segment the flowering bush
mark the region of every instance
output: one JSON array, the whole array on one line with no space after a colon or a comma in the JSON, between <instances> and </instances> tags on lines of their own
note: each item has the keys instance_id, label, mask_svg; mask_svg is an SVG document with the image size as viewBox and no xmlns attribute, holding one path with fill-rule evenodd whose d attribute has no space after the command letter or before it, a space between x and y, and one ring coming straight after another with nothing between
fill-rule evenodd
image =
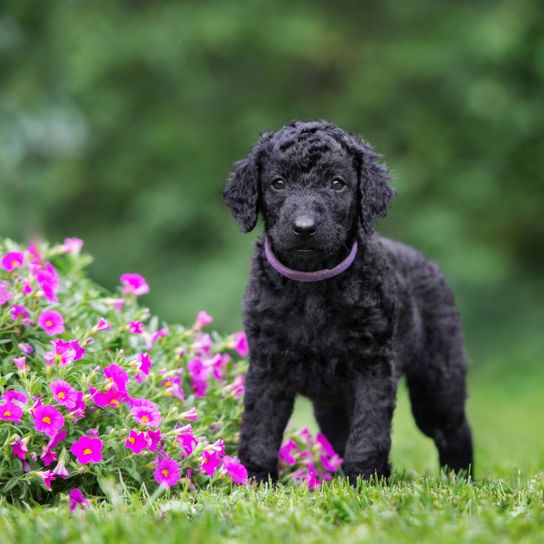
<instances>
[{"instance_id":1,"label":"flowering bush","mask_svg":"<svg viewBox=\"0 0 544 544\"><path fill-rule=\"evenodd\" d=\"M146 280L137 273L122 274L119 294L113 296L87 279L82 270L91 258L81 254L82 241L68 238L63 245L20 248L10 241L0 243L0 493L12 499L46 500L58 493L69 493L70 508L88 506L87 495L102 495L103 482L113 479L126 490L184 487L190 489L206 485L247 484L247 470L235 457L248 352L245 335L240 332L225 336L203 331L213 320L206 312L200 312L190 328L162 323L137 301L150 290ZM340 467L341 461L323 435L312 436L305 428L289 437L280 450L281 476L315 487Z\"/></svg>"}]
</instances>

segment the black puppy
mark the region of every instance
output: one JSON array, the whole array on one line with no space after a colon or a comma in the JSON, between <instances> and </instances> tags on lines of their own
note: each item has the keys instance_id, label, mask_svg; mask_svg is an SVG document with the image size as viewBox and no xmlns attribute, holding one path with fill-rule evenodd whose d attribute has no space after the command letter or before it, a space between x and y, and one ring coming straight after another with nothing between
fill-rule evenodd
<instances>
[{"instance_id":1,"label":"black puppy","mask_svg":"<svg viewBox=\"0 0 544 544\"><path fill-rule=\"evenodd\" d=\"M259 211L263 214L265 233L257 242L244 301L244 321L251 354L247 382L239 454L249 473L259 481L276 478L279 446L297 393L311 398L319 426L339 454L345 458L344 471L353 482L357 477L388 476L391 426L398 378L406 373L413 414L420 429L436 443L441 465L456 470L472 470L472 439L465 412L466 386L466 364L460 319L452 295L438 267L410 247L380 237L374 233L374 223L385 214L395 192L388 186L388 171L367 143L324 121L294 122L277 131L263 134L248 157L236 164L224 190L224 198L244 232L254 229Z\"/></svg>"}]
</instances>

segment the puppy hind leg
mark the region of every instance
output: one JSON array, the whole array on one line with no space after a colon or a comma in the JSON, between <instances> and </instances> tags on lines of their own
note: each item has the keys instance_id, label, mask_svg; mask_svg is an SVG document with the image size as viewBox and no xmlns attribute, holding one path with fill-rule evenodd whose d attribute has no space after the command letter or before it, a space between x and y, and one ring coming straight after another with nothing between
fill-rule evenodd
<instances>
[{"instance_id":1,"label":"puppy hind leg","mask_svg":"<svg viewBox=\"0 0 544 544\"><path fill-rule=\"evenodd\" d=\"M435 372L430 367L418 373L408 373L407 378L412 411L417 425L423 433L433 439L438 450L440 465L456 471L465 471L471 475L473 474L473 451L471 430L466 415L465 407L466 393L464 363L454 372Z\"/></svg>"}]
</instances>

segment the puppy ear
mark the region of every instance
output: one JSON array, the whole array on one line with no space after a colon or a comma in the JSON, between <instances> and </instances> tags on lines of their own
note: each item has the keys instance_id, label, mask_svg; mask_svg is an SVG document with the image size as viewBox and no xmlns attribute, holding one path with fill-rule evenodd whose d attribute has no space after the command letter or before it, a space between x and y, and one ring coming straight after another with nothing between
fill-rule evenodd
<instances>
[{"instance_id":1,"label":"puppy ear","mask_svg":"<svg viewBox=\"0 0 544 544\"><path fill-rule=\"evenodd\" d=\"M354 138L355 143L354 147L359 176L359 189L360 207L359 205L360 218L364 232L369 235L374 231L374 224L381 218L385 217L388 209L395 195L395 191L388 183L390 180L390 176L387 166L379 161L381 156L375 152L370 144L357 138Z\"/></svg>"},{"instance_id":2,"label":"puppy ear","mask_svg":"<svg viewBox=\"0 0 544 544\"><path fill-rule=\"evenodd\" d=\"M233 215L243 232L249 232L254 228L257 222L259 208L260 186L259 188L260 167L259 163L263 150L263 143L271 137L272 133L265 133L259 139L248 156L246 158L236 162L233 170L229 176L223 194L224 202L228 205L231 210Z\"/></svg>"}]
</instances>

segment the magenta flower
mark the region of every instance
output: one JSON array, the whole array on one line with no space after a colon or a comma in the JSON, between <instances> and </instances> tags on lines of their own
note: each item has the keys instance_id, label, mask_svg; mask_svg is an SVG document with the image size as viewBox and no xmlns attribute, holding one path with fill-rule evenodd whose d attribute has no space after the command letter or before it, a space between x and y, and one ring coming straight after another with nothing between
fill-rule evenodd
<instances>
[{"instance_id":1,"label":"magenta flower","mask_svg":"<svg viewBox=\"0 0 544 544\"><path fill-rule=\"evenodd\" d=\"M27 343L20 343L19 345L19 349L26 355L30 355L33 351L33 349L31 345Z\"/></svg>"},{"instance_id":2,"label":"magenta flower","mask_svg":"<svg viewBox=\"0 0 544 544\"><path fill-rule=\"evenodd\" d=\"M156 430L154 431L150 429L146 431L146 435L148 443L149 450L154 451L158 449L161 444L162 440L161 439L161 434L160 430Z\"/></svg>"},{"instance_id":3,"label":"magenta flower","mask_svg":"<svg viewBox=\"0 0 544 544\"><path fill-rule=\"evenodd\" d=\"M213 343L210 335L206 333L207 334L199 335L193 340L192 347L196 355L203 355L209 353L213 345Z\"/></svg>"},{"instance_id":4,"label":"magenta flower","mask_svg":"<svg viewBox=\"0 0 544 544\"><path fill-rule=\"evenodd\" d=\"M143 432L138 432L131 429L129 433L129 436L125 442L125 446L130 449L136 454L140 454L148 445L145 433Z\"/></svg>"},{"instance_id":5,"label":"magenta flower","mask_svg":"<svg viewBox=\"0 0 544 544\"><path fill-rule=\"evenodd\" d=\"M74 254L78 254L83 246L84 242L80 239L75 237L64 238L64 243L62 247L63 252L68 253Z\"/></svg>"},{"instance_id":6,"label":"magenta flower","mask_svg":"<svg viewBox=\"0 0 544 544\"><path fill-rule=\"evenodd\" d=\"M293 457L292 452L297 451L298 447L295 441L290 439L279 449L279 460L291 466L296 463L296 459Z\"/></svg>"},{"instance_id":7,"label":"magenta flower","mask_svg":"<svg viewBox=\"0 0 544 544\"><path fill-rule=\"evenodd\" d=\"M146 345L147 349L151 349L155 343L155 342L168 335L169 331L167 327L164 327L155 332L150 338L148 334L146 337Z\"/></svg>"},{"instance_id":8,"label":"magenta flower","mask_svg":"<svg viewBox=\"0 0 544 544\"><path fill-rule=\"evenodd\" d=\"M104 376L112 383L113 383L118 390L123 393L127 394L128 375L119 365L115 364L111 364L103 369Z\"/></svg>"},{"instance_id":9,"label":"magenta flower","mask_svg":"<svg viewBox=\"0 0 544 544\"><path fill-rule=\"evenodd\" d=\"M26 455L28 452L27 444L29 437L22 439L16 435L14 441L9 444L12 448L12 454L17 457L22 461L25 461Z\"/></svg>"},{"instance_id":10,"label":"magenta flower","mask_svg":"<svg viewBox=\"0 0 544 544\"><path fill-rule=\"evenodd\" d=\"M20 305L12 305L10 309L10 314L13 321L21 321L23 325L27 326L31 324L30 316L28 310L24 306Z\"/></svg>"},{"instance_id":11,"label":"magenta flower","mask_svg":"<svg viewBox=\"0 0 544 544\"><path fill-rule=\"evenodd\" d=\"M244 393L245 389L245 375L238 375L231 384L226 387L227 391L231 394L236 398L239 398Z\"/></svg>"},{"instance_id":12,"label":"magenta flower","mask_svg":"<svg viewBox=\"0 0 544 544\"><path fill-rule=\"evenodd\" d=\"M47 466L56 460L56 452L52 451L56 446L66 438L67 434L66 430L61 430L50 438L49 442L44 448L40 457L41 460L43 461L45 466Z\"/></svg>"},{"instance_id":13,"label":"magenta flower","mask_svg":"<svg viewBox=\"0 0 544 544\"><path fill-rule=\"evenodd\" d=\"M316 488L320 486L321 482L318 477L318 474L313 464L310 462L307 468L307 472L306 481L309 489L313 491Z\"/></svg>"},{"instance_id":14,"label":"magenta flower","mask_svg":"<svg viewBox=\"0 0 544 544\"><path fill-rule=\"evenodd\" d=\"M61 314L55 311L51 310L44 310L40 315L38 319L38 326L44 330L49 336L53 336L64 332L64 322L63 318Z\"/></svg>"},{"instance_id":15,"label":"magenta flower","mask_svg":"<svg viewBox=\"0 0 544 544\"><path fill-rule=\"evenodd\" d=\"M84 496L80 489L76 488L69 493L69 503L70 513L74 512L77 508L86 509L89 507L89 502Z\"/></svg>"},{"instance_id":16,"label":"magenta flower","mask_svg":"<svg viewBox=\"0 0 544 544\"><path fill-rule=\"evenodd\" d=\"M240 357L246 357L249 355L249 351L246 334L243 332L234 333L234 349Z\"/></svg>"},{"instance_id":17,"label":"magenta flower","mask_svg":"<svg viewBox=\"0 0 544 544\"><path fill-rule=\"evenodd\" d=\"M208 448L202 452L201 469L209 476L213 475L216 469L220 466L221 462L220 456L219 452L213 449Z\"/></svg>"},{"instance_id":18,"label":"magenta flower","mask_svg":"<svg viewBox=\"0 0 544 544\"><path fill-rule=\"evenodd\" d=\"M44 471L37 471L37 474L41 479L47 489L51 489L51 482L55 480L55 476L51 470L48 470Z\"/></svg>"},{"instance_id":19,"label":"magenta flower","mask_svg":"<svg viewBox=\"0 0 544 544\"><path fill-rule=\"evenodd\" d=\"M113 407L118 407L119 405L124 399L126 395L118 390L114 386L109 389L110 390L98 392L93 395L92 399L95 404L101 408L104 408L108 406Z\"/></svg>"},{"instance_id":20,"label":"magenta flower","mask_svg":"<svg viewBox=\"0 0 544 544\"><path fill-rule=\"evenodd\" d=\"M317 443L321 446L325 454L331 457L335 455L336 455L336 453L331 443L330 442L323 433L318 432L316 435L316 439Z\"/></svg>"},{"instance_id":21,"label":"magenta flower","mask_svg":"<svg viewBox=\"0 0 544 544\"><path fill-rule=\"evenodd\" d=\"M172 458L164 457L166 458L156 460L157 466L154 475L156 482L163 487L171 487L177 484L180 479L180 474L178 464Z\"/></svg>"},{"instance_id":22,"label":"magenta flower","mask_svg":"<svg viewBox=\"0 0 544 544\"><path fill-rule=\"evenodd\" d=\"M141 275L134 273L125 273L119 278L124 287L123 286L122 294L132 294L137 297L149 293L149 287L145 279Z\"/></svg>"},{"instance_id":23,"label":"magenta flower","mask_svg":"<svg viewBox=\"0 0 544 544\"><path fill-rule=\"evenodd\" d=\"M56 402L70 410L74 409L76 405L77 399L77 391L66 381L59 380L51 382L50 387L51 392L52 392Z\"/></svg>"},{"instance_id":24,"label":"magenta flower","mask_svg":"<svg viewBox=\"0 0 544 544\"><path fill-rule=\"evenodd\" d=\"M152 365L152 362L149 357L148 353L138 353L137 357L136 362L138 366L138 372L135 377L136 381L142 383L146 379L149 374L150 369Z\"/></svg>"},{"instance_id":25,"label":"magenta flower","mask_svg":"<svg viewBox=\"0 0 544 544\"><path fill-rule=\"evenodd\" d=\"M181 378L178 376L174 376L163 380L162 384L165 387L168 394L174 396L179 399L183 401L184 399L184 395L183 391L181 387Z\"/></svg>"},{"instance_id":26,"label":"magenta flower","mask_svg":"<svg viewBox=\"0 0 544 544\"><path fill-rule=\"evenodd\" d=\"M13 295L9 292L8 287L8 283L4 281L0 281L0 305L4 305L7 301L13 297Z\"/></svg>"},{"instance_id":27,"label":"magenta flower","mask_svg":"<svg viewBox=\"0 0 544 544\"><path fill-rule=\"evenodd\" d=\"M209 377L210 373L210 369L208 368L200 357L196 357L187 362L187 369L192 379L196 381L207 381Z\"/></svg>"},{"instance_id":28,"label":"magenta flower","mask_svg":"<svg viewBox=\"0 0 544 544\"><path fill-rule=\"evenodd\" d=\"M93 328L94 332L111 330L111 327L106 319L102 318L100 318L97 324Z\"/></svg>"},{"instance_id":29,"label":"magenta flower","mask_svg":"<svg viewBox=\"0 0 544 544\"><path fill-rule=\"evenodd\" d=\"M26 404L28 401L28 397L24 392L12 390L7 390L2 396L0 400L5 401L15 401L22 404Z\"/></svg>"},{"instance_id":30,"label":"magenta flower","mask_svg":"<svg viewBox=\"0 0 544 544\"><path fill-rule=\"evenodd\" d=\"M195 323L192 330L199 331L204 327L212 323L213 319L208 313L204 311L200 311L197 315Z\"/></svg>"},{"instance_id":31,"label":"magenta flower","mask_svg":"<svg viewBox=\"0 0 544 544\"><path fill-rule=\"evenodd\" d=\"M145 399L131 399L131 413L137 422L150 427L158 427L162 419L158 407L153 403Z\"/></svg>"},{"instance_id":32,"label":"magenta flower","mask_svg":"<svg viewBox=\"0 0 544 544\"><path fill-rule=\"evenodd\" d=\"M76 456L77 460L80 464L97 463L102 460L102 451L103 443L101 439L87 436L82 436L80 439L72 444L70 451Z\"/></svg>"},{"instance_id":33,"label":"magenta flower","mask_svg":"<svg viewBox=\"0 0 544 544\"><path fill-rule=\"evenodd\" d=\"M20 356L22 357L17 357L13 358L13 362L19 371L25 371L27 368L26 361L26 357L24 356Z\"/></svg>"},{"instance_id":34,"label":"magenta flower","mask_svg":"<svg viewBox=\"0 0 544 544\"><path fill-rule=\"evenodd\" d=\"M130 321L129 325L128 326L129 331L134 334L142 334L143 332L144 323L143 323L139 321Z\"/></svg>"},{"instance_id":35,"label":"magenta flower","mask_svg":"<svg viewBox=\"0 0 544 544\"><path fill-rule=\"evenodd\" d=\"M239 484L246 484L248 479L248 475L247 470L244 465L239 462L236 458L229 456L225 456L223 460L223 466L226 472L230 477L234 483Z\"/></svg>"},{"instance_id":36,"label":"magenta flower","mask_svg":"<svg viewBox=\"0 0 544 544\"><path fill-rule=\"evenodd\" d=\"M19 405L9 400L0 403L0 419L7 421L11 421L17 424L20 423L23 415L23 411Z\"/></svg>"},{"instance_id":37,"label":"magenta flower","mask_svg":"<svg viewBox=\"0 0 544 544\"><path fill-rule=\"evenodd\" d=\"M54 406L48 405L38 405L33 411L34 422L36 429L50 437L54 436L64 425L64 417Z\"/></svg>"},{"instance_id":38,"label":"magenta flower","mask_svg":"<svg viewBox=\"0 0 544 544\"><path fill-rule=\"evenodd\" d=\"M327 471L334 472L340 468L343 463L343 459L337 454L329 457L326 455L321 455L320 460L323 466Z\"/></svg>"},{"instance_id":39,"label":"magenta flower","mask_svg":"<svg viewBox=\"0 0 544 544\"><path fill-rule=\"evenodd\" d=\"M195 407L193 407L189 410L181 413L180 416L183 420L184 419L191 421L198 421L199 417L198 418L198 413Z\"/></svg>"},{"instance_id":40,"label":"magenta flower","mask_svg":"<svg viewBox=\"0 0 544 544\"><path fill-rule=\"evenodd\" d=\"M191 455L195 448L199 443L198 439L194 435L192 427L189 423L188 425L177 429L178 434L176 437L177 442L180 444L184 451L182 453L182 457Z\"/></svg>"},{"instance_id":41,"label":"magenta flower","mask_svg":"<svg viewBox=\"0 0 544 544\"><path fill-rule=\"evenodd\" d=\"M6 253L2 259L1 264L4 269L9 272L22 267L24 263L24 253L16 251L11 251Z\"/></svg>"},{"instance_id":42,"label":"magenta flower","mask_svg":"<svg viewBox=\"0 0 544 544\"><path fill-rule=\"evenodd\" d=\"M45 298L52 302L58 302L56 295L60 285L60 280L56 270L51 263L47 262L45 268L41 269L36 272L36 280Z\"/></svg>"}]
</instances>

